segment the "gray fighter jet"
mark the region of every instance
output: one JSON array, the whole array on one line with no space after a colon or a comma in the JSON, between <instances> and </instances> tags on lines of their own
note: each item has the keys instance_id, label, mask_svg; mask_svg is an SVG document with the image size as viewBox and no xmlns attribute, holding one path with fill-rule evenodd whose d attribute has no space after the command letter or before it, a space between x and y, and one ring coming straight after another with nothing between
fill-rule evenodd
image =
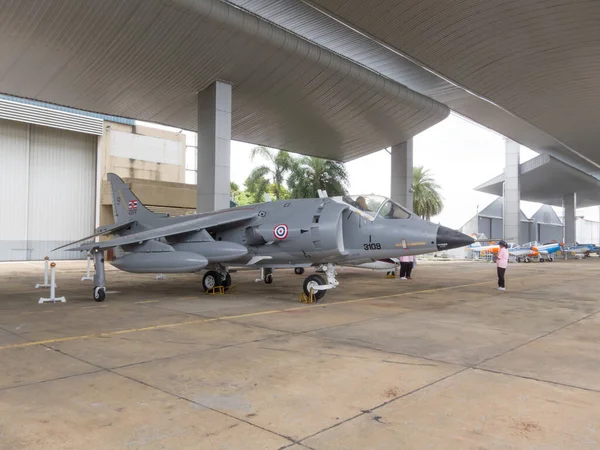
<instances>
[{"instance_id":1,"label":"gray fighter jet","mask_svg":"<svg viewBox=\"0 0 600 450\"><path fill-rule=\"evenodd\" d=\"M93 298L102 302L105 298L104 250L116 248L117 257L109 263L121 270L134 273L193 273L206 270L202 282L203 291L219 286L227 288L232 284L229 268L244 266L261 269L261 278L267 285L273 281L273 269L318 266L325 275L311 274L304 280L303 289L307 296L312 289L317 299L322 299L327 290L338 286L335 264L356 265L403 255L414 255L467 246L473 242L472 238L457 231L425 221L403 207L387 198L374 195L284 200L238 207L207 213L177 217L154 213L148 210L117 175L110 173L108 177L112 190L114 225L98 228L95 234L61 247L79 244L73 251L90 251L94 259L95 269ZM83 242L109 233L113 239L96 242Z\"/></svg>"}]
</instances>

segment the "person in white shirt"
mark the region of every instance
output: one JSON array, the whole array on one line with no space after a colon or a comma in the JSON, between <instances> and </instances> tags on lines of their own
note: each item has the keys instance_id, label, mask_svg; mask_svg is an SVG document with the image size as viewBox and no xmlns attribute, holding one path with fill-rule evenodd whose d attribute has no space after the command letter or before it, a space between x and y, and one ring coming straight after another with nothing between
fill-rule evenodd
<instances>
[{"instance_id":1,"label":"person in white shirt","mask_svg":"<svg viewBox=\"0 0 600 450\"><path fill-rule=\"evenodd\" d=\"M508 247L507 243L503 239L499 243L500 249L499 247L498 254L496 260L498 280L498 290L505 291L505 276L506 270L508 266L508 260L509 256Z\"/></svg>"},{"instance_id":2,"label":"person in white shirt","mask_svg":"<svg viewBox=\"0 0 600 450\"><path fill-rule=\"evenodd\" d=\"M404 280L408 279L412 279L411 274L413 266L414 256L410 255L412 256L402 256L399 258L401 267L400 274L400 279Z\"/></svg>"}]
</instances>

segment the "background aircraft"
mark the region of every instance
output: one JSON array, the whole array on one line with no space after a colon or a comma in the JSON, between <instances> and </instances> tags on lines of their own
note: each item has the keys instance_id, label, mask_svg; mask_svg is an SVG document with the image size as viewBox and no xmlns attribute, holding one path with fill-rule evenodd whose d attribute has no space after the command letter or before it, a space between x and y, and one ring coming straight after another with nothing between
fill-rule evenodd
<instances>
[{"instance_id":1,"label":"background aircraft","mask_svg":"<svg viewBox=\"0 0 600 450\"><path fill-rule=\"evenodd\" d=\"M466 246L473 242L472 238L452 229L425 221L388 198L373 195L287 200L256 204L189 216L171 217L150 212L117 175L110 173L108 177L112 191L114 225L98 229L95 234L61 247L65 247L107 234L117 235L110 240L84 243L72 251L91 251L95 262L94 299L101 302L105 297L104 249L118 248L118 256L109 263L121 270L134 273L177 273L206 271L202 281L204 291L218 286L229 287L231 283L230 267L240 266L261 268L264 282L271 282L273 268L319 265L324 269L325 278L317 274L309 275L304 282L303 288L306 295L313 291L318 300L325 295L326 290L337 287L335 264L359 264L379 259L393 258L403 254L413 255Z\"/></svg>"}]
</instances>

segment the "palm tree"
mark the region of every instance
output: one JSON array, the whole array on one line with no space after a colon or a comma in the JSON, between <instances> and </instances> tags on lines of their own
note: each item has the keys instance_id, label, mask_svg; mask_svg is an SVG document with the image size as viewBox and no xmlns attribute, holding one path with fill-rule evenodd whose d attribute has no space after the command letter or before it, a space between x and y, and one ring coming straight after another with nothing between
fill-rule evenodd
<instances>
[{"instance_id":1,"label":"palm tree","mask_svg":"<svg viewBox=\"0 0 600 450\"><path fill-rule=\"evenodd\" d=\"M325 190L329 196L345 195L349 180L347 171L343 163L315 157L302 157L294 160L287 183L291 193L291 198L307 198L318 197L318 190Z\"/></svg>"},{"instance_id":2,"label":"palm tree","mask_svg":"<svg viewBox=\"0 0 600 450\"><path fill-rule=\"evenodd\" d=\"M423 166L415 166L413 169L413 211L422 218L429 220L433 216L437 215L443 210L443 201L439 191L440 187L431 176L428 170L424 169Z\"/></svg>"},{"instance_id":3,"label":"palm tree","mask_svg":"<svg viewBox=\"0 0 600 450\"><path fill-rule=\"evenodd\" d=\"M273 185L272 190L276 199L281 199L284 189L283 183L286 173L291 169L292 163L292 158L289 153L280 150L274 151L265 147L259 146L251 150L251 158L252 162L258 156L265 158L270 163L267 165L262 165L252 170L245 183L246 188L256 202L262 202L264 194L269 192L271 183Z\"/></svg>"}]
</instances>

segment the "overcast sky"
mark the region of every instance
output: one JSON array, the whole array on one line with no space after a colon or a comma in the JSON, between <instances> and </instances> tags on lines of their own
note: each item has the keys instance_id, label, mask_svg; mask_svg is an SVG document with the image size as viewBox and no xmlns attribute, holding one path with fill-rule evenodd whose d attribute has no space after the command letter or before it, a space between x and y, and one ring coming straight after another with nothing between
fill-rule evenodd
<instances>
[{"instance_id":1,"label":"overcast sky","mask_svg":"<svg viewBox=\"0 0 600 450\"><path fill-rule=\"evenodd\" d=\"M475 215L478 207L482 210L497 197L492 195L475 192L473 188L502 173L504 166L504 138L497 133L452 113L447 119L416 136L413 143L414 157L413 165L421 165L428 169L441 188L441 193L444 199L444 209L440 215L431 220L453 228L459 228ZM390 155L387 150L383 150L347 163L350 179L350 193L362 194L375 193L390 196ZM233 141L231 148L231 179L241 187L254 166L263 163L259 160L251 164L250 153L253 145ZM598 207L578 209L578 214L592 220L598 220ZM521 208L528 217L534 214L541 205L522 201ZM531 159L538 154L521 146L521 163ZM195 134L191 134L188 143L195 145ZM560 216L563 208L555 208Z\"/></svg>"}]
</instances>

